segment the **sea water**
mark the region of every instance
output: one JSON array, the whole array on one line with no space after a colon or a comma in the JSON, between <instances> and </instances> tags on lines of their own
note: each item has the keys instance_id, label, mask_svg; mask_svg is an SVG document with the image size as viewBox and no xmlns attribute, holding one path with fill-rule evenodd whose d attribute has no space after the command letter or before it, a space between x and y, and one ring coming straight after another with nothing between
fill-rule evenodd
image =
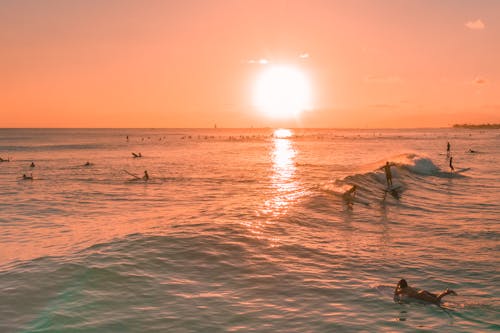
<instances>
[{"instance_id":1,"label":"sea water","mask_svg":"<svg viewBox=\"0 0 500 333\"><path fill-rule=\"evenodd\" d=\"M0 163L0 332L415 332L483 332L500 330L499 254L500 216L500 130L447 129L379 130L166 129L0 129L0 157L11 161ZM413 302L395 303L392 296L395 285L403 277L411 285L431 291L453 288L459 295L445 297L442 306ZM385 175L381 167L389 160L396 191L387 191ZM342 195L354 184L358 188L352 202ZM449 141L455 172L451 174L446 150ZM140 180L146 169L151 179ZM21 175L33 175L33 180L22 180ZM143 156L134 159L132 152Z\"/></svg>"}]
</instances>

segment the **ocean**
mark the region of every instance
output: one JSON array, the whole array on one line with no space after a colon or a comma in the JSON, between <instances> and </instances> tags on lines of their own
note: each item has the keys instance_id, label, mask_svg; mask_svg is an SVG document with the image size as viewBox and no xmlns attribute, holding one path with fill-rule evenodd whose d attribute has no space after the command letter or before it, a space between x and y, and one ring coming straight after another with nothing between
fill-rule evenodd
<instances>
[{"instance_id":1,"label":"ocean","mask_svg":"<svg viewBox=\"0 0 500 333\"><path fill-rule=\"evenodd\" d=\"M446 129L351 130L313 129L0 129L0 157L10 160L0 163L0 332L489 332L500 331L500 239L500 130ZM413 301L398 303L393 300L393 288L402 277L412 286L432 291L454 289L459 296L446 296L441 306ZM387 191L383 165L390 161L395 191ZM445 150L450 141L455 172L451 174ZM346 200L344 193L356 184L355 198ZM150 179L141 179L146 169ZM34 179L21 179L24 174Z\"/></svg>"}]
</instances>

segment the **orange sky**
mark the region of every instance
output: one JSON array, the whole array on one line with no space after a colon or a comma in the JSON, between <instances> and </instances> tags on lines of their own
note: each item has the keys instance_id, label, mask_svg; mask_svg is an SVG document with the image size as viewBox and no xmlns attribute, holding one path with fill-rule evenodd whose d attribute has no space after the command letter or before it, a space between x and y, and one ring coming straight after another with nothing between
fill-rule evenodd
<instances>
[{"instance_id":1,"label":"orange sky","mask_svg":"<svg viewBox=\"0 0 500 333\"><path fill-rule=\"evenodd\" d=\"M261 0L106 1L90 0L3 0L0 4L0 127L212 127L216 122L219 127L282 126L307 127L438 127L461 123L500 122L500 0L337 1ZM252 87L260 70L277 64L295 65L308 75L312 84L314 109L303 113L296 119L274 120L263 115L252 106ZM266 59L268 64L258 64L258 59Z\"/></svg>"}]
</instances>

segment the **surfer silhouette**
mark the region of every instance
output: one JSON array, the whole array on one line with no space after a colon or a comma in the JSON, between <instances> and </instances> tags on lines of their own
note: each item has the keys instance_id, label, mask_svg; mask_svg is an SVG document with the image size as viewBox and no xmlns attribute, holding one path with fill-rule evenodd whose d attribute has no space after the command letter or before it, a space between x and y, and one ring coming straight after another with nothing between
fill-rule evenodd
<instances>
[{"instance_id":1,"label":"surfer silhouette","mask_svg":"<svg viewBox=\"0 0 500 333\"><path fill-rule=\"evenodd\" d=\"M447 154L446 154L448 158L450 155L450 149L451 147L449 142L447 142Z\"/></svg>"},{"instance_id":2,"label":"surfer silhouette","mask_svg":"<svg viewBox=\"0 0 500 333\"><path fill-rule=\"evenodd\" d=\"M431 293L425 290L422 290L408 286L406 279L401 279L398 283L395 289L394 294L394 302L400 302L408 298L411 298L428 302L436 304L440 304L442 298L447 295L458 295L453 290L447 289L443 291L438 294Z\"/></svg>"},{"instance_id":3,"label":"surfer silhouette","mask_svg":"<svg viewBox=\"0 0 500 333\"><path fill-rule=\"evenodd\" d=\"M354 197L355 198L357 187L358 186L354 185L342 195L343 199L347 202L348 205L352 205L353 201Z\"/></svg>"},{"instance_id":4,"label":"surfer silhouette","mask_svg":"<svg viewBox=\"0 0 500 333\"><path fill-rule=\"evenodd\" d=\"M387 161L385 166L383 166L385 172L388 189L390 186L391 188L393 184L392 179L392 175L390 167L391 167L391 164Z\"/></svg>"},{"instance_id":5,"label":"surfer silhouette","mask_svg":"<svg viewBox=\"0 0 500 333\"><path fill-rule=\"evenodd\" d=\"M449 166L451 170L452 173L454 170L455 170L452 163L453 159L453 158L454 157L450 156L449 162Z\"/></svg>"},{"instance_id":6,"label":"surfer silhouette","mask_svg":"<svg viewBox=\"0 0 500 333\"><path fill-rule=\"evenodd\" d=\"M142 155L139 151L139 153L132 152L132 154L134 158L138 158L142 157Z\"/></svg>"},{"instance_id":7,"label":"surfer silhouette","mask_svg":"<svg viewBox=\"0 0 500 333\"><path fill-rule=\"evenodd\" d=\"M144 171L144 176L141 178L146 181L150 180L149 179L149 176L147 170Z\"/></svg>"},{"instance_id":8,"label":"surfer silhouette","mask_svg":"<svg viewBox=\"0 0 500 333\"><path fill-rule=\"evenodd\" d=\"M36 167L35 166L34 162L31 162L30 167L32 168Z\"/></svg>"}]
</instances>

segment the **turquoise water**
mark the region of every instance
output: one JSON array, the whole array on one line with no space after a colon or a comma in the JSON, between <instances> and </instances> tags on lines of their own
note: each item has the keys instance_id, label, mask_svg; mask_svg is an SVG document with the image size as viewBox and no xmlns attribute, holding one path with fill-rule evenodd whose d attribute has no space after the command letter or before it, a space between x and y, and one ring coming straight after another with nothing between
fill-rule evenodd
<instances>
[{"instance_id":1,"label":"turquoise water","mask_svg":"<svg viewBox=\"0 0 500 333\"><path fill-rule=\"evenodd\" d=\"M0 332L364 332L384 331L413 332L487 332L500 330L499 302L500 130L433 129L423 130L295 130L275 134L271 129L70 130L0 129L0 157L11 161L0 163ZM447 296L442 307L417 302L395 303L391 296L398 279L406 278L409 284L431 291L453 288L459 296ZM386 192L382 165L391 160L394 183L401 187L395 192ZM350 206L341 196L352 184L358 187L355 201ZM456 174L450 174L445 152L449 140ZM141 175L147 169L151 179L145 183L129 174ZM20 179L21 174L33 174L34 181ZM141 152L143 158L132 158L131 152Z\"/></svg>"}]
</instances>

